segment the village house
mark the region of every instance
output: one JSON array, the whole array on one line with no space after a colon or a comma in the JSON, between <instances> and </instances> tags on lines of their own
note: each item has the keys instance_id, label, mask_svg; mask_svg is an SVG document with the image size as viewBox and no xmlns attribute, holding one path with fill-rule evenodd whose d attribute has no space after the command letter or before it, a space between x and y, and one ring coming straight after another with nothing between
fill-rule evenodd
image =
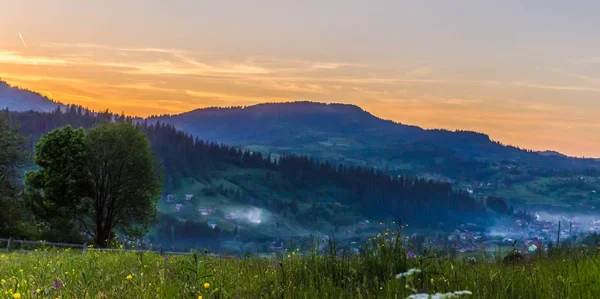
<instances>
[{"instance_id":1,"label":"village house","mask_svg":"<svg viewBox=\"0 0 600 299\"><path fill-rule=\"evenodd\" d=\"M212 209L206 208L200 208L199 209L198 208L200 215L205 216L207 216L211 214L212 213Z\"/></svg>"},{"instance_id":2,"label":"village house","mask_svg":"<svg viewBox=\"0 0 600 299\"><path fill-rule=\"evenodd\" d=\"M174 195L172 194L168 194L166 197L166 202L168 203L172 203L174 199Z\"/></svg>"},{"instance_id":3,"label":"village house","mask_svg":"<svg viewBox=\"0 0 600 299\"><path fill-rule=\"evenodd\" d=\"M193 195L191 194L185 194L185 196L184 196L186 201L190 201L193 197Z\"/></svg>"},{"instance_id":4,"label":"village house","mask_svg":"<svg viewBox=\"0 0 600 299\"><path fill-rule=\"evenodd\" d=\"M276 252L285 250L284 249L284 245L283 241L278 241L280 242L274 241L272 242L271 243L270 250Z\"/></svg>"},{"instance_id":5,"label":"village house","mask_svg":"<svg viewBox=\"0 0 600 299\"><path fill-rule=\"evenodd\" d=\"M213 229L215 229L217 226L217 222L214 220L209 220L207 223L207 225Z\"/></svg>"},{"instance_id":6,"label":"village house","mask_svg":"<svg viewBox=\"0 0 600 299\"><path fill-rule=\"evenodd\" d=\"M239 218L238 214L236 213L225 213L225 215L224 216L226 220L234 220Z\"/></svg>"}]
</instances>

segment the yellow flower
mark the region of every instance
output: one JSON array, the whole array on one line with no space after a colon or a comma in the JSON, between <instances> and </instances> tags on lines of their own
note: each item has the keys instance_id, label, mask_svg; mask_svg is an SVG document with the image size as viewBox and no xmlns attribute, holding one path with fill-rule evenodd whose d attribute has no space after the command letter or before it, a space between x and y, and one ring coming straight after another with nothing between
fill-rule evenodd
<instances>
[{"instance_id":1,"label":"yellow flower","mask_svg":"<svg viewBox=\"0 0 600 299\"><path fill-rule=\"evenodd\" d=\"M202 299L204 298L200 295L200 297L199 295L197 299Z\"/></svg>"},{"instance_id":2,"label":"yellow flower","mask_svg":"<svg viewBox=\"0 0 600 299\"><path fill-rule=\"evenodd\" d=\"M123 250L123 245L122 244L119 246L121 250L122 248Z\"/></svg>"},{"instance_id":3,"label":"yellow flower","mask_svg":"<svg viewBox=\"0 0 600 299\"><path fill-rule=\"evenodd\" d=\"M133 277L131 274L127 276L126 275L126 280L131 280Z\"/></svg>"},{"instance_id":4,"label":"yellow flower","mask_svg":"<svg viewBox=\"0 0 600 299\"><path fill-rule=\"evenodd\" d=\"M21 294L19 293L15 293L14 295L13 293L13 298L16 299L20 299L21 298Z\"/></svg>"},{"instance_id":5,"label":"yellow flower","mask_svg":"<svg viewBox=\"0 0 600 299\"><path fill-rule=\"evenodd\" d=\"M291 257L291 255L289 254L287 256L289 260Z\"/></svg>"},{"instance_id":6,"label":"yellow flower","mask_svg":"<svg viewBox=\"0 0 600 299\"><path fill-rule=\"evenodd\" d=\"M206 289L210 288L210 284L208 283L204 283L203 287Z\"/></svg>"},{"instance_id":7,"label":"yellow flower","mask_svg":"<svg viewBox=\"0 0 600 299\"><path fill-rule=\"evenodd\" d=\"M0 282L1 284L5 284L6 280L5 282L5 279L1 279Z\"/></svg>"},{"instance_id":8,"label":"yellow flower","mask_svg":"<svg viewBox=\"0 0 600 299\"><path fill-rule=\"evenodd\" d=\"M380 222L380 225L384 224L382 223L384 222Z\"/></svg>"},{"instance_id":9,"label":"yellow flower","mask_svg":"<svg viewBox=\"0 0 600 299\"><path fill-rule=\"evenodd\" d=\"M38 288L37 290L36 288L36 294L42 293L40 292L42 291Z\"/></svg>"},{"instance_id":10,"label":"yellow flower","mask_svg":"<svg viewBox=\"0 0 600 299\"><path fill-rule=\"evenodd\" d=\"M292 255L295 255L295 252L292 252Z\"/></svg>"}]
</instances>

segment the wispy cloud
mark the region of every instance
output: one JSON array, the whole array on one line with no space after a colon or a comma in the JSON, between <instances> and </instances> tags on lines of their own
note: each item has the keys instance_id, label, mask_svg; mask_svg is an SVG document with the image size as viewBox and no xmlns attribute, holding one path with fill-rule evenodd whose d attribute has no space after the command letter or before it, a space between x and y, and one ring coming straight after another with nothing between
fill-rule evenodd
<instances>
[{"instance_id":1,"label":"wispy cloud","mask_svg":"<svg viewBox=\"0 0 600 299\"><path fill-rule=\"evenodd\" d=\"M571 86L551 85L543 84L527 82L528 81L520 81L518 82L513 82L512 85L520 87L534 88L539 89L557 90L566 91L581 91L596 92L600 92L600 88L593 87L579 86Z\"/></svg>"},{"instance_id":2,"label":"wispy cloud","mask_svg":"<svg viewBox=\"0 0 600 299\"><path fill-rule=\"evenodd\" d=\"M7 64L23 64L36 65L40 64L47 65L66 65L70 63L69 61L62 59L48 57L23 55L20 51L14 51L0 50L0 63Z\"/></svg>"},{"instance_id":3,"label":"wispy cloud","mask_svg":"<svg viewBox=\"0 0 600 299\"><path fill-rule=\"evenodd\" d=\"M447 104L462 106L469 106L473 104L478 104L482 102L479 100L462 99L458 98L450 98L448 99L444 99L443 102Z\"/></svg>"},{"instance_id":4,"label":"wispy cloud","mask_svg":"<svg viewBox=\"0 0 600 299\"><path fill-rule=\"evenodd\" d=\"M557 106L549 104L539 103L535 103L537 104L533 104L527 105L527 109L536 111L549 112L554 111L558 111L559 109Z\"/></svg>"}]
</instances>

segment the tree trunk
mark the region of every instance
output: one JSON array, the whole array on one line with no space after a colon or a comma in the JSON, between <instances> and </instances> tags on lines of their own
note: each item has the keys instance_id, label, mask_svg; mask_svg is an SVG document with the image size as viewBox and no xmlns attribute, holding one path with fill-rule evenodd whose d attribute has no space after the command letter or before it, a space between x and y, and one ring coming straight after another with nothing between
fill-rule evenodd
<instances>
[{"instance_id":1,"label":"tree trunk","mask_svg":"<svg viewBox=\"0 0 600 299\"><path fill-rule=\"evenodd\" d=\"M111 237L110 230L108 230L102 227L97 227L97 230L95 240L96 246L102 248L107 248L111 241Z\"/></svg>"}]
</instances>

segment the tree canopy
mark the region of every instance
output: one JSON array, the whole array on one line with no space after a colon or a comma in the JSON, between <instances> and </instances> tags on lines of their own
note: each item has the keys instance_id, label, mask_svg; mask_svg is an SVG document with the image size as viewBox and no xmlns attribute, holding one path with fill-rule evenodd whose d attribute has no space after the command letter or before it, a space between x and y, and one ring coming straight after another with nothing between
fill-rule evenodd
<instances>
[{"instance_id":1,"label":"tree canopy","mask_svg":"<svg viewBox=\"0 0 600 299\"><path fill-rule=\"evenodd\" d=\"M20 210L22 207L22 203L18 197L20 186L18 171L19 168L26 159L26 139L20 135L17 128L11 124L6 113L0 111L0 235L18 235L23 233L23 214Z\"/></svg>"},{"instance_id":2,"label":"tree canopy","mask_svg":"<svg viewBox=\"0 0 600 299\"><path fill-rule=\"evenodd\" d=\"M126 123L103 123L85 133L82 129L74 130L69 126L54 130L43 137L37 145L35 161L40 169L27 174L27 193L31 200L34 214L47 223L54 234L59 230L72 233L60 237L72 239L82 232L93 238L96 245L106 247L117 231L129 234L140 234L147 230L156 212L156 203L160 194L160 182L156 165L147 138L138 128Z\"/></svg>"}]
</instances>

